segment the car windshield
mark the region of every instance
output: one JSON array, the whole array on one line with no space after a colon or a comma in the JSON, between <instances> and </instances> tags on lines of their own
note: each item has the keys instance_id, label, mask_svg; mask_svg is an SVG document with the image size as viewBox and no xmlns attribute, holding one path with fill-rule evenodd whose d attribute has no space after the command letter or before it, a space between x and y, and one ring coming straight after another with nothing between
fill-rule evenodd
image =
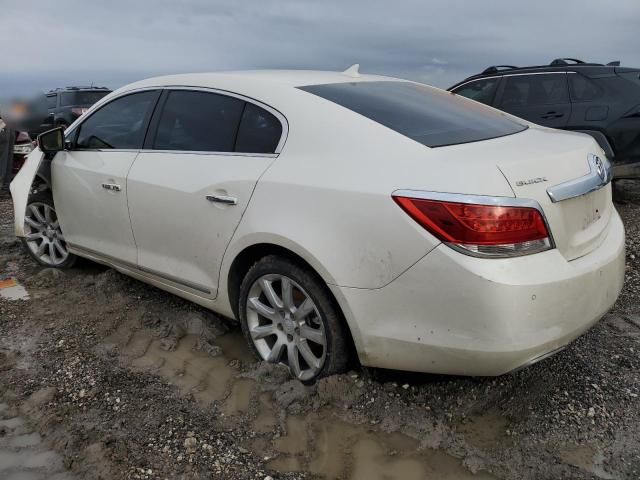
<instances>
[{"instance_id":1,"label":"car windshield","mask_svg":"<svg viewBox=\"0 0 640 480\"><path fill-rule=\"evenodd\" d=\"M444 91L416 83L400 81L376 81L314 85L299 88L347 108L414 140L429 147L435 147L479 141L513 134L526 129L526 125L517 122L499 112Z\"/></svg>"},{"instance_id":2,"label":"car windshield","mask_svg":"<svg viewBox=\"0 0 640 480\"><path fill-rule=\"evenodd\" d=\"M88 106L92 105L111 92L104 90L99 91L79 91L65 92L61 94L61 106L67 106L84 105Z\"/></svg>"}]
</instances>

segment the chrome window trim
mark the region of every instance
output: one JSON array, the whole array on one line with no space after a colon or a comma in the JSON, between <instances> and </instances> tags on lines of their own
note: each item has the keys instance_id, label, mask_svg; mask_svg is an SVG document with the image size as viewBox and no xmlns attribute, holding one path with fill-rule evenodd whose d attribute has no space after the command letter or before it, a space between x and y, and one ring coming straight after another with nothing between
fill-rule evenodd
<instances>
[{"instance_id":1,"label":"chrome window trim","mask_svg":"<svg viewBox=\"0 0 640 480\"><path fill-rule=\"evenodd\" d=\"M587 174L581 177L558 184L551 187L547 188L547 193L553 203L585 195L600 189L610 183L613 177L613 170L611 164L606 157L602 158L593 154L589 154L587 158L590 170ZM602 163L598 166L597 160Z\"/></svg>"},{"instance_id":2,"label":"chrome window trim","mask_svg":"<svg viewBox=\"0 0 640 480\"><path fill-rule=\"evenodd\" d=\"M122 92L112 97L108 95L102 100L92 106L83 116L78 119L79 123L74 123L65 133L65 139L70 138L78 128L100 108L124 96L145 91L162 90L179 90L198 91L229 96L255 105L266 110L273 115L280 121L282 129L281 137L273 153L265 154L261 153L241 152L226 152L204 151L178 150L131 149L76 149L72 151L110 152L117 151L123 152L129 151L171 153L186 153L216 155L225 155L259 157L277 157L281 152L287 140L289 131L289 126L287 118L279 111L273 107L258 100L247 96L230 91L210 87L206 87L183 85L167 85L163 86L143 87Z\"/></svg>"},{"instance_id":3,"label":"chrome window trim","mask_svg":"<svg viewBox=\"0 0 640 480\"><path fill-rule=\"evenodd\" d=\"M186 154L203 155L226 156L252 157L271 158L277 158L279 154L244 153L240 152L224 152L202 151L180 150L165 150L143 149L75 149L71 152L103 152L101 153L118 152L145 153L170 154Z\"/></svg>"},{"instance_id":4,"label":"chrome window trim","mask_svg":"<svg viewBox=\"0 0 640 480\"><path fill-rule=\"evenodd\" d=\"M154 86L156 87L143 87L121 92L114 96L108 95L90 107L88 111L77 119L64 132L65 140L69 140L71 136L75 134L75 131L97 111L104 106L120 98L131 94L149 91L162 90L163 87ZM78 149L72 151L138 151L138 149Z\"/></svg>"},{"instance_id":5,"label":"chrome window trim","mask_svg":"<svg viewBox=\"0 0 640 480\"><path fill-rule=\"evenodd\" d=\"M497 206L531 208L536 209L541 215L548 233L549 248L544 250L557 248L556 246L550 226L544 211L537 200L524 198L499 196L492 196L431 191L404 189L399 189L392 192L392 196L400 196L420 199L441 201L457 203L482 205ZM470 256L482 258L492 258L482 254L476 254L451 243L442 242L459 252ZM512 256L523 256L523 253L517 253ZM537 251L533 251L527 254L540 253ZM507 256L493 258L509 258Z\"/></svg>"},{"instance_id":6,"label":"chrome window trim","mask_svg":"<svg viewBox=\"0 0 640 480\"><path fill-rule=\"evenodd\" d=\"M271 153L267 154L263 153L255 153L233 152L200 151L184 150L162 150L146 149L142 149L138 151L141 153L157 153L184 154L205 155L228 156L255 157L272 158L276 158L280 155L277 153Z\"/></svg>"},{"instance_id":7,"label":"chrome window trim","mask_svg":"<svg viewBox=\"0 0 640 480\"><path fill-rule=\"evenodd\" d=\"M268 155L278 155L284 146L289 132L288 120L282 113L273 107L253 98L227 90L210 87L205 87L181 85L172 85L163 87L161 88L165 90L179 90L200 91L208 93L215 93L232 97L251 103L266 110L275 116L281 122L282 130L280 140L275 149L273 154L265 154ZM244 155L254 155L248 152L228 152L231 153L238 153ZM218 152L209 152L213 154Z\"/></svg>"},{"instance_id":8,"label":"chrome window trim","mask_svg":"<svg viewBox=\"0 0 640 480\"><path fill-rule=\"evenodd\" d=\"M457 93L454 91L459 89L465 85L476 81L494 79L499 79L505 77L519 76L530 75L540 75L561 74L578 73L573 71L562 71L558 72L540 72L520 73L516 73L508 74L508 73L497 75L482 77L477 78L469 80L455 87L455 90L451 90L452 93Z\"/></svg>"}]
</instances>

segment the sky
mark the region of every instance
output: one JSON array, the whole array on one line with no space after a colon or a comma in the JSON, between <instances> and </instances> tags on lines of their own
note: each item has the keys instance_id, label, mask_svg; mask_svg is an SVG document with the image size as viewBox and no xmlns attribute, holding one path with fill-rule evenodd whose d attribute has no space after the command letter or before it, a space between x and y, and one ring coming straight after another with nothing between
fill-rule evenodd
<instances>
[{"instance_id":1,"label":"sky","mask_svg":"<svg viewBox=\"0 0 640 480\"><path fill-rule=\"evenodd\" d=\"M625 66L640 67L639 29L640 25L640 0L541 0L527 1L507 0L389 1L367 0L128 0L93 1L89 0L0 0L0 99L63 86L93 84L115 88L146 77L171 73L272 68L342 70L357 62L361 72L383 74L420 81L444 88L491 65L508 64L521 66L546 64L557 57L571 57L601 63L620 59Z\"/></svg>"}]
</instances>

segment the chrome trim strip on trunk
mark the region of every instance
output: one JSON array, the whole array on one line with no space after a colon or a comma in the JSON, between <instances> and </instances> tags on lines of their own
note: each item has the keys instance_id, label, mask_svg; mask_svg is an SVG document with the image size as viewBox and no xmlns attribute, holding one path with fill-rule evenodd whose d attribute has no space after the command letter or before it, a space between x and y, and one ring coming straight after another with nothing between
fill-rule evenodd
<instances>
[{"instance_id":1,"label":"chrome trim strip on trunk","mask_svg":"<svg viewBox=\"0 0 640 480\"><path fill-rule=\"evenodd\" d=\"M554 203L588 194L605 186L612 180L613 176L612 168L610 163L606 158L602 159L594 154L588 154L588 161L590 170L588 174L582 177L565 182L548 188L547 193L553 203Z\"/></svg>"},{"instance_id":2,"label":"chrome trim strip on trunk","mask_svg":"<svg viewBox=\"0 0 640 480\"><path fill-rule=\"evenodd\" d=\"M103 254L90 249L71 244L67 242L70 251L81 256L86 256L109 265L120 266L129 269L152 275L190 289L209 295L213 292L208 287L173 276L144 267Z\"/></svg>"}]
</instances>

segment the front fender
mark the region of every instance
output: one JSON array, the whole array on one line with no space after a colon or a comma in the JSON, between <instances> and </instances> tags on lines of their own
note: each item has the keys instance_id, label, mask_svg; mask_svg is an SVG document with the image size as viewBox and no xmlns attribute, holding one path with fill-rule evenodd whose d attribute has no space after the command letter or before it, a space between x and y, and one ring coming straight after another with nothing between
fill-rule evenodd
<instances>
[{"instance_id":1,"label":"front fender","mask_svg":"<svg viewBox=\"0 0 640 480\"><path fill-rule=\"evenodd\" d=\"M33 182L44 159L45 155L39 148L37 148L29 154L25 163L13 180L10 185L10 191L12 196L14 208L14 227L16 236L21 237L25 237L24 228L24 222L28 200Z\"/></svg>"}]
</instances>

